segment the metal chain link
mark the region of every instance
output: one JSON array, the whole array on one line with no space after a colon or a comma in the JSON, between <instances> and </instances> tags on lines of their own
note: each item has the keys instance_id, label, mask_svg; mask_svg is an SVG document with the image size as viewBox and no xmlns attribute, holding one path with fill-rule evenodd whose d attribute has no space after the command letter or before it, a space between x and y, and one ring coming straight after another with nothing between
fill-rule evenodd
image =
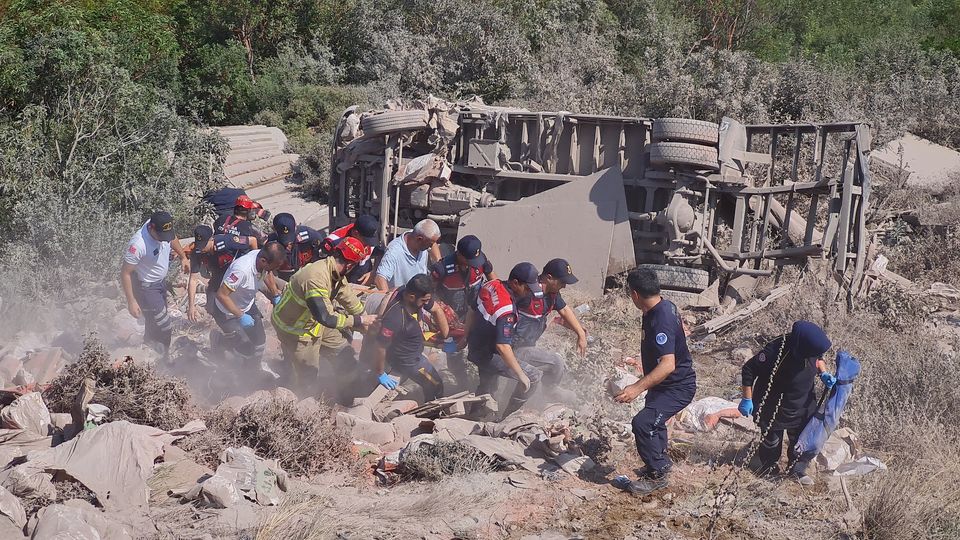
<instances>
[{"instance_id":1,"label":"metal chain link","mask_svg":"<svg viewBox=\"0 0 960 540\"><path fill-rule=\"evenodd\" d=\"M736 504L734 489L744 468L752 461L763 440L768 434L781 407L784 393L780 392L773 413L765 427L761 426L760 437L752 442L747 453L746 459L741 462L739 466L733 465L724 477L719 486L717 495L714 500L708 531L709 538L714 538L714 531L723 509L724 504L729 496ZM788 334L784 334L781 338L781 343L777 359L772 370L767 391L757 409L757 417L762 419L762 412L771 393L774 379L784 358L784 352ZM724 447L722 445L714 459L714 470L715 470Z\"/></svg>"}]
</instances>

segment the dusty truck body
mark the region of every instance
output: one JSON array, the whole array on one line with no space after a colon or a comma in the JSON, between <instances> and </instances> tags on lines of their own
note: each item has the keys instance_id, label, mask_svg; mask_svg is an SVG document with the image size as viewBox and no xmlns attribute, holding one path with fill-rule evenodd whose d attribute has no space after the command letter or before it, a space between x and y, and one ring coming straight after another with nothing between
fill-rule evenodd
<instances>
[{"instance_id":1,"label":"dusty truck body","mask_svg":"<svg viewBox=\"0 0 960 540\"><path fill-rule=\"evenodd\" d=\"M870 186L867 160L870 146L869 126L861 122L820 124L745 125L727 117L716 123L679 119L652 119L528 111L434 101L413 109L357 113L354 108L345 112L335 135L330 183L330 224L345 224L363 212L380 217L384 241L426 216L436 220L450 241L468 231L480 236L491 259L498 243L509 244L500 264L506 266L525 259L540 265L551 256L605 261L592 270L600 281L637 264L654 265L666 287L696 295L718 276L769 275L782 265L804 263L812 257L828 260L851 292L861 285L866 253L865 216ZM588 238L560 234L585 219L612 222L610 227L587 225ZM621 186L614 190L585 186L612 175ZM493 235L515 231L505 238Z\"/></svg>"}]
</instances>

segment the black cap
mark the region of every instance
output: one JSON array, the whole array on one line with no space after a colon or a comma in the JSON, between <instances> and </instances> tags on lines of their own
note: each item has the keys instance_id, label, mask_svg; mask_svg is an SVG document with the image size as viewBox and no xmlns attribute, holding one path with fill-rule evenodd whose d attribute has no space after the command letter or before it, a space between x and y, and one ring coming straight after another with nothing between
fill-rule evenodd
<instances>
[{"instance_id":1,"label":"black cap","mask_svg":"<svg viewBox=\"0 0 960 540\"><path fill-rule=\"evenodd\" d=\"M150 222L154 227L155 232L158 236L159 240L169 242L173 240L175 236L172 219L171 215L167 212L163 211L155 211L150 218Z\"/></svg>"},{"instance_id":2,"label":"black cap","mask_svg":"<svg viewBox=\"0 0 960 540\"><path fill-rule=\"evenodd\" d=\"M542 275L548 274L566 284L571 285L578 282L578 278L573 275L571 266L569 264L565 259L556 258L549 261L543 268Z\"/></svg>"},{"instance_id":3,"label":"black cap","mask_svg":"<svg viewBox=\"0 0 960 540\"><path fill-rule=\"evenodd\" d=\"M356 219L355 228L361 237L360 239L368 246L372 246L377 244L377 238L379 230L379 223L377 219L370 215L361 215Z\"/></svg>"},{"instance_id":4,"label":"black cap","mask_svg":"<svg viewBox=\"0 0 960 540\"><path fill-rule=\"evenodd\" d=\"M194 241L197 248L202 248L213 235L213 230L210 226L206 225L198 225L194 230Z\"/></svg>"},{"instance_id":5,"label":"black cap","mask_svg":"<svg viewBox=\"0 0 960 540\"><path fill-rule=\"evenodd\" d=\"M481 250L481 242L475 235L467 235L460 239L457 244L457 253L463 257L468 265L475 268L481 268L486 262L485 256Z\"/></svg>"},{"instance_id":6,"label":"black cap","mask_svg":"<svg viewBox=\"0 0 960 540\"><path fill-rule=\"evenodd\" d=\"M530 262L522 262L513 267L509 275L509 280L515 280L528 285L536 297L542 295L542 289L539 281L539 277L536 269Z\"/></svg>"},{"instance_id":7,"label":"black cap","mask_svg":"<svg viewBox=\"0 0 960 540\"><path fill-rule=\"evenodd\" d=\"M278 237L279 242L284 245L290 244L295 242L297 237L297 226L294 216L288 213L282 213L275 215L273 221L273 225Z\"/></svg>"}]
</instances>

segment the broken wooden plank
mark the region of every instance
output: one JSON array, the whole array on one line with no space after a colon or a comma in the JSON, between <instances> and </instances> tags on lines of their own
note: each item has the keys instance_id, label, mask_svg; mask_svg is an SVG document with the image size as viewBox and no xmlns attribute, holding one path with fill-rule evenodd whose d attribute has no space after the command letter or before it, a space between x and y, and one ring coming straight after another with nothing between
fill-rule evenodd
<instances>
[{"instance_id":1,"label":"broken wooden plank","mask_svg":"<svg viewBox=\"0 0 960 540\"><path fill-rule=\"evenodd\" d=\"M748 318L778 299L784 296L792 289L793 284L774 288L763 300L755 300L745 307L732 313L720 316L710 320L694 328L691 332L691 337L697 337L713 333L732 324Z\"/></svg>"}]
</instances>

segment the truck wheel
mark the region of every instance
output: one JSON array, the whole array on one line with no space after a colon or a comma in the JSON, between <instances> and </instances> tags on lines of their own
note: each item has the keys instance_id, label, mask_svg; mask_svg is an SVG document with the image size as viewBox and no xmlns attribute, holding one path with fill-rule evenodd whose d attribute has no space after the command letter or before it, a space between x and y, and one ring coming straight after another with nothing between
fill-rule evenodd
<instances>
[{"instance_id":1,"label":"truck wheel","mask_svg":"<svg viewBox=\"0 0 960 540\"><path fill-rule=\"evenodd\" d=\"M714 146L719 143L719 126L715 123L690 119L672 118L655 119L652 124L652 131L651 138L653 142L672 141L693 143Z\"/></svg>"},{"instance_id":2,"label":"truck wheel","mask_svg":"<svg viewBox=\"0 0 960 540\"><path fill-rule=\"evenodd\" d=\"M375 136L404 131L418 131L426 128L429 116L426 111L414 110L409 111L387 111L365 116L361 120L361 128L365 136Z\"/></svg>"},{"instance_id":3,"label":"truck wheel","mask_svg":"<svg viewBox=\"0 0 960 540\"><path fill-rule=\"evenodd\" d=\"M670 165L691 168L697 170L719 171L718 151L716 148L687 143L665 142L651 143L648 148L651 163L657 165Z\"/></svg>"},{"instance_id":4,"label":"truck wheel","mask_svg":"<svg viewBox=\"0 0 960 540\"><path fill-rule=\"evenodd\" d=\"M704 290L709 286L709 272L698 268L666 265L650 264L640 264L637 268L651 269L656 274L660 282L660 288L692 292L698 294Z\"/></svg>"}]
</instances>

